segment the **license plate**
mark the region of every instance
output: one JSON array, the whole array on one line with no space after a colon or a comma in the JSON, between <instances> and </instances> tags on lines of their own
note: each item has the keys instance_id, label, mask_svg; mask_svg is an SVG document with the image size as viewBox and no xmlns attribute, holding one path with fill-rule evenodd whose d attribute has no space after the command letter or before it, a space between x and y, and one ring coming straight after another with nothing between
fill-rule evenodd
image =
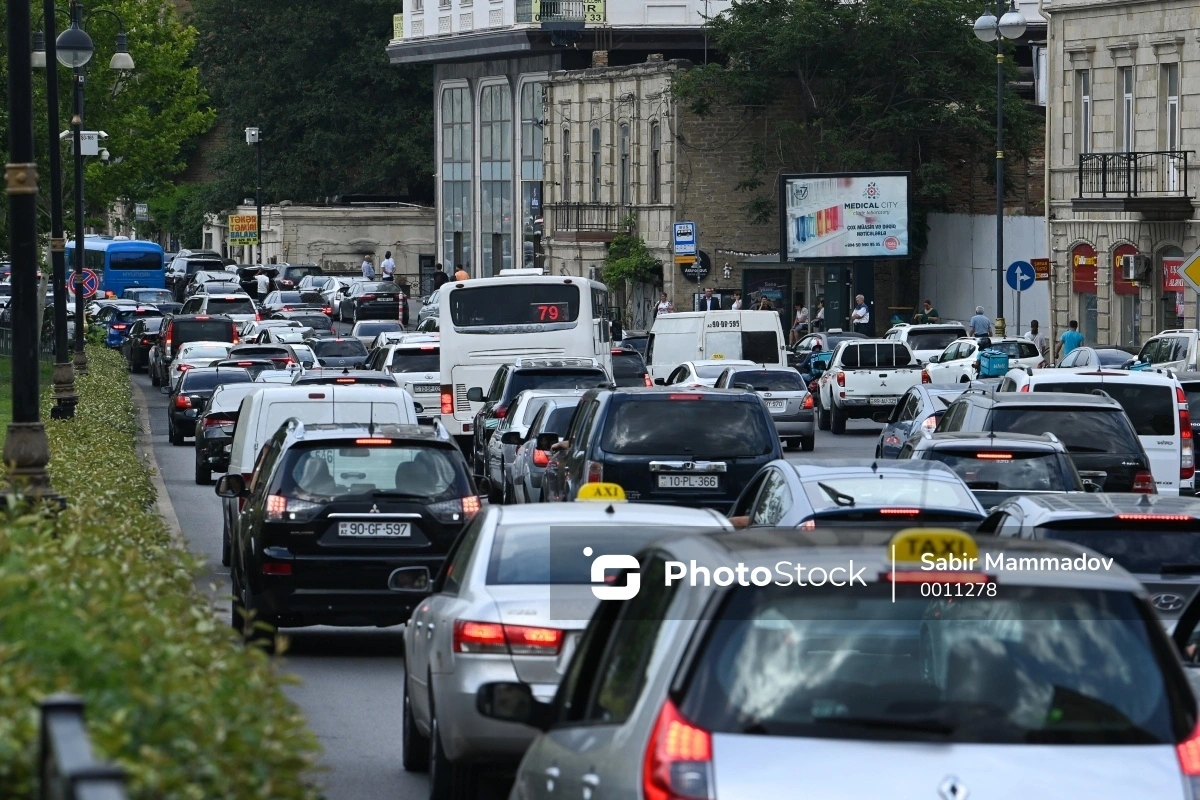
<instances>
[{"instance_id":1,"label":"license plate","mask_svg":"<svg viewBox=\"0 0 1200 800\"><path fill-rule=\"evenodd\" d=\"M664 474L658 476L658 487L676 489L680 488L687 489L717 489L719 485L719 478L714 475L686 475Z\"/></svg>"},{"instance_id":2,"label":"license plate","mask_svg":"<svg viewBox=\"0 0 1200 800\"><path fill-rule=\"evenodd\" d=\"M766 400L766 404L769 410L785 410L787 404L786 400Z\"/></svg>"},{"instance_id":3,"label":"license plate","mask_svg":"<svg viewBox=\"0 0 1200 800\"><path fill-rule=\"evenodd\" d=\"M436 394L440 393L440 386L435 384L412 384L412 392L419 394Z\"/></svg>"},{"instance_id":4,"label":"license plate","mask_svg":"<svg viewBox=\"0 0 1200 800\"><path fill-rule=\"evenodd\" d=\"M870 405L887 406L893 405L897 402L898 398L894 397L878 397L870 399Z\"/></svg>"},{"instance_id":5,"label":"license plate","mask_svg":"<svg viewBox=\"0 0 1200 800\"><path fill-rule=\"evenodd\" d=\"M410 523L392 522L339 522L338 527L338 535L342 537L352 537L403 538L410 537Z\"/></svg>"}]
</instances>

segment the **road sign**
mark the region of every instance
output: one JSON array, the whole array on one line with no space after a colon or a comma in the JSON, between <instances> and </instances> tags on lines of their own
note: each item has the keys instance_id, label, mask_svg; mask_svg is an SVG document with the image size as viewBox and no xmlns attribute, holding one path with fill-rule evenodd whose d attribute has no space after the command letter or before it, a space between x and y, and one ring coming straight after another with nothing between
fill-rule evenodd
<instances>
[{"instance_id":1,"label":"road sign","mask_svg":"<svg viewBox=\"0 0 1200 800\"><path fill-rule=\"evenodd\" d=\"M76 286L82 286L84 298L89 300L97 293L99 286L99 279L96 273L89 269L85 269L81 272L73 272L67 287L69 292L74 295Z\"/></svg>"},{"instance_id":2,"label":"road sign","mask_svg":"<svg viewBox=\"0 0 1200 800\"><path fill-rule=\"evenodd\" d=\"M1022 292L1032 287L1035 281L1035 271L1033 265L1025 261L1016 261L1009 265L1006 274L1006 281L1011 288L1019 292Z\"/></svg>"},{"instance_id":3,"label":"road sign","mask_svg":"<svg viewBox=\"0 0 1200 800\"><path fill-rule=\"evenodd\" d=\"M148 204L144 203L137 203L135 206L135 219L138 221L146 221L149 219Z\"/></svg>"},{"instance_id":4,"label":"road sign","mask_svg":"<svg viewBox=\"0 0 1200 800\"><path fill-rule=\"evenodd\" d=\"M1188 286L1196 292L1200 292L1200 249L1199 249L1188 257L1179 268L1179 275Z\"/></svg>"},{"instance_id":5,"label":"road sign","mask_svg":"<svg viewBox=\"0 0 1200 800\"><path fill-rule=\"evenodd\" d=\"M678 255L674 257L674 262L681 265L690 264L696 261L696 255Z\"/></svg>"},{"instance_id":6,"label":"road sign","mask_svg":"<svg viewBox=\"0 0 1200 800\"><path fill-rule=\"evenodd\" d=\"M696 226L694 222L675 222L674 227L674 235L673 242L675 255L696 255L697 249Z\"/></svg>"},{"instance_id":7,"label":"road sign","mask_svg":"<svg viewBox=\"0 0 1200 800\"><path fill-rule=\"evenodd\" d=\"M1034 268L1036 281L1048 281L1050 277L1050 258L1034 258L1029 260Z\"/></svg>"}]
</instances>

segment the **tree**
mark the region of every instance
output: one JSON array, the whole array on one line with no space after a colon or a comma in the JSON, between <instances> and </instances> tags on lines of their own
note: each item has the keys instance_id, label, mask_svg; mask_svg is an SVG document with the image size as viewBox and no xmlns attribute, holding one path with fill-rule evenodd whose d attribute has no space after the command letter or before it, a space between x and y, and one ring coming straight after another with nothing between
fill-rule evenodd
<instances>
[{"instance_id":1,"label":"tree","mask_svg":"<svg viewBox=\"0 0 1200 800\"><path fill-rule=\"evenodd\" d=\"M776 187L766 185L782 172L911 170L917 210L934 208L950 192L950 165L968 151L990 159L994 155L996 86L994 47L985 46L972 35L971 24L981 8L976 0L734 0L729 11L710 20L710 40L727 58L727 64L708 64L680 74L673 88L677 96L699 114L709 113L722 104L764 107L780 96L800 98L791 120L765 124L738 189L755 194L746 206L751 218L762 224L776 210ZM1005 99L1006 149L1018 155L1027 153L1038 127L1023 102L1010 91ZM914 236L925 226L913 225Z\"/></svg>"},{"instance_id":2,"label":"tree","mask_svg":"<svg viewBox=\"0 0 1200 800\"><path fill-rule=\"evenodd\" d=\"M384 49L391 36L393 13L401 7L395 0L342 0L336 3L315 0L193 0L193 21L200 33L199 56L203 77L215 96L227 132L214 157L218 166L217 197L226 207L254 194L256 166L254 148L245 144L243 128L256 125L262 129L263 193L268 200L312 201L340 194L407 194L415 200L433 200L432 68L390 65Z\"/></svg>"}]
</instances>

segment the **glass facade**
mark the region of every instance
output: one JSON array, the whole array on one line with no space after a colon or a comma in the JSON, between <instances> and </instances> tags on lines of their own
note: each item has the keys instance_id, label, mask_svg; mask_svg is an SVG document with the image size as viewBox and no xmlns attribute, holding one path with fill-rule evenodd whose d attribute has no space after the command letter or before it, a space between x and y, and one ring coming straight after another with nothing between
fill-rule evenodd
<instances>
[{"instance_id":1,"label":"glass facade","mask_svg":"<svg viewBox=\"0 0 1200 800\"><path fill-rule=\"evenodd\" d=\"M472 105L469 90L465 86L443 89L441 105L441 155L443 256L448 274L452 274L456 267L462 265L469 271L472 260L472 184L473 180Z\"/></svg>"},{"instance_id":2,"label":"glass facade","mask_svg":"<svg viewBox=\"0 0 1200 800\"><path fill-rule=\"evenodd\" d=\"M543 230L543 154L544 148L542 96L542 83L528 82L522 85L520 92L521 127L520 131L521 165L521 202L523 235L522 267L541 266L541 241Z\"/></svg>"},{"instance_id":3,"label":"glass facade","mask_svg":"<svg viewBox=\"0 0 1200 800\"><path fill-rule=\"evenodd\" d=\"M500 269L513 267L512 238L513 153L512 104L511 92L507 84L486 86L481 89L479 104L480 153L481 264L475 274L486 276L497 275Z\"/></svg>"}]
</instances>

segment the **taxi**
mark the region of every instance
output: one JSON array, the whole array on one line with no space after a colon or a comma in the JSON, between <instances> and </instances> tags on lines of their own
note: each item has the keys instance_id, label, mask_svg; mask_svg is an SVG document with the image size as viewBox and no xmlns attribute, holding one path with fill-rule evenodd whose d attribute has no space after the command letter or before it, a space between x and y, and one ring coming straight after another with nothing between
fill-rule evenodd
<instances>
[{"instance_id":1,"label":"taxi","mask_svg":"<svg viewBox=\"0 0 1200 800\"><path fill-rule=\"evenodd\" d=\"M512 799L573 794L582 784L595 796L660 798L859 797L930 798L1193 798L1200 785L1200 746L1195 697L1171 641L1156 621L1139 582L1099 554L1070 543L1004 540L933 527L899 531L758 530L661 540L636 555L638 592L600 603L563 674L558 694L549 702L527 682L486 682L477 692L479 714L498 723L524 723L544 733L533 740L518 769Z\"/></svg>"},{"instance_id":2,"label":"taxi","mask_svg":"<svg viewBox=\"0 0 1200 800\"><path fill-rule=\"evenodd\" d=\"M551 699L582 633L599 601L590 584L597 564L619 563L661 536L697 531L732 532L730 522L715 511L626 502L623 487L606 482L582 486L575 503L485 507L456 542L436 579L423 566L396 570L389 583L394 591L409 593L420 600L405 630L405 670L402 727L404 769L430 773L431 797L472 797L481 771L496 768L512 771L535 734L531 728L483 718L475 706L478 686L493 681L523 681L539 699ZM607 587L620 592L636 584Z\"/></svg>"}]
</instances>

